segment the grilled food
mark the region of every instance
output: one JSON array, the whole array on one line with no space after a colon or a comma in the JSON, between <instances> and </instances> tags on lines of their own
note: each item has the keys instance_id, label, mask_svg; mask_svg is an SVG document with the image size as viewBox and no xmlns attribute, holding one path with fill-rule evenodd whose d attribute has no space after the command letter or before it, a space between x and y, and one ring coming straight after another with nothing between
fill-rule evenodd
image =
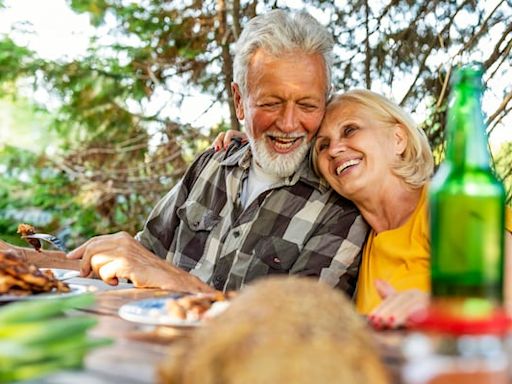
<instances>
[{"instance_id":1,"label":"grilled food","mask_svg":"<svg viewBox=\"0 0 512 384\"><path fill-rule=\"evenodd\" d=\"M159 367L159 383L186 384L233 384L292 383L296 384L317 383L361 383L384 384L389 383L389 377L378 356L372 339L365 323L355 311L351 302L340 292L310 279L293 277L289 278L267 278L255 283L242 291L222 314L212 319L204 326L171 347L168 358Z\"/></svg>"},{"instance_id":2,"label":"grilled food","mask_svg":"<svg viewBox=\"0 0 512 384\"><path fill-rule=\"evenodd\" d=\"M37 239L29 239L25 238L25 236L32 235L36 233L36 232L35 228L31 225L22 223L18 225L17 231L25 241L27 241L36 251L41 252L41 242Z\"/></svg>"},{"instance_id":3,"label":"grilled food","mask_svg":"<svg viewBox=\"0 0 512 384\"><path fill-rule=\"evenodd\" d=\"M21 296L38 293L55 291L60 292L68 292L70 289L68 284L57 279L50 270L40 270L34 265L29 263L13 253L9 252L0 252L0 294L5 294Z\"/></svg>"},{"instance_id":4,"label":"grilled food","mask_svg":"<svg viewBox=\"0 0 512 384\"><path fill-rule=\"evenodd\" d=\"M176 300L171 300L166 303L166 307L170 316L180 320L200 320L207 317L213 307L219 303L226 303L227 301L235 296L235 292L232 291L225 293L218 291L214 293L210 293L191 295L186 295Z\"/></svg>"}]
</instances>

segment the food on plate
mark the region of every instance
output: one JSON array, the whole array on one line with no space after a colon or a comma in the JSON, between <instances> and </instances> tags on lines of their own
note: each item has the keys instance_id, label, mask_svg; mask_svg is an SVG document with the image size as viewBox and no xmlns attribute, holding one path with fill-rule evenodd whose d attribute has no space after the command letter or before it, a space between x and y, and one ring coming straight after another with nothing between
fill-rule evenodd
<instances>
[{"instance_id":1,"label":"food on plate","mask_svg":"<svg viewBox=\"0 0 512 384\"><path fill-rule=\"evenodd\" d=\"M31 264L12 252L0 252L0 295L5 294L20 296L45 292L57 291L58 292L67 292L71 289L68 284L57 279L51 270L40 270L35 265Z\"/></svg>"},{"instance_id":2,"label":"food on plate","mask_svg":"<svg viewBox=\"0 0 512 384\"><path fill-rule=\"evenodd\" d=\"M31 245L33 246L36 251L41 252L41 242L37 239L30 238L30 239L24 237L27 236L32 235L36 233L35 227L29 224L25 224L23 223L18 225L17 231L21 236L26 241Z\"/></svg>"},{"instance_id":3,"label":"food on plate","mask_svg":"<svg viewBox=\"0 0 512 384\"><path fill-rule=\"evenodd\" d=\"M166 308L170 316L179 320L196 321L205 318L213 317L217 312L220 312L220 308L225 309L228 300L235 296L235 292L231 292L223 293L219 291L214 293L208 294L186 295L174 300L169 300L166 304Z\"/></svg>"},{"instance_id":4,"label":"food on plate","mask_svg":"<svg viewBox=\"0 0 512 384\"><path fill-rule=\"evenodd\" d=\"M362 383L385 384L391 381L378 355L370 331L365 321L356 313L350 300L341 292L311 279L295 277L270 277L258 281L243 289L226 310L189 336L171 345L167 359L158 366L158 383L188 384L221 383L226 384L267 383Z\"/></svg>"}]
</instances>

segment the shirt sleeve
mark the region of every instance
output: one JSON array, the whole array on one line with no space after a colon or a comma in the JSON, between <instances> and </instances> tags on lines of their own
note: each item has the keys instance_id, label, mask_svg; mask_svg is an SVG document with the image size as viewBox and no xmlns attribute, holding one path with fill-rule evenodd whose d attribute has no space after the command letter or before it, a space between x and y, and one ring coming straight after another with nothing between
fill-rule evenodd
<instances>
[{"instance_id":1,"label":"shirt sleeve","mask_svg":"<svg viewBox=\"0 0 512 384\"><path fill-rule=\"evenodd\" d=\"M327 284L345 291L349 297L353 296L355 289L362 252L362 248L368 232L368 226L358 211L351 207L345 210L337 209L330 217L320 224L315 232L306 243L298 259L294 264L290 273L315 277Z\"/></svg>"},{"instance_id":2,"label":"shirt sleeve","mask_svg":"<svg viewBox=\"0 0 512 384\"><path fill-rule=\"evenodd\" d=\"M170 250L176 229L179 225L180 221L176 213L178 208L184 204L188 196L189 192L201 171L215 152L213 149L209 149L197 157L187 170L184 175L179 181L156 205L151 212L146 221L142 230L135 235L135 239L139 241L143 246L161 258L166 259L171 263L173 255Z\"/></svg>"},{"instance_id":3,"label":"shirt sleeve","mask_svg":"<svg viewBox=\"0 0 512 384\"><path fill-rule=\"evenodd\" d=\"M174 230L178 224L177 221L176 211L184 197L179 197L186 195L182 180L180 180L156 205L151 212L146 221L142 230L135 235L135 239L139 241L143 246L161 258L166 259L173 239Z\"/></svg>"}]
</instances>

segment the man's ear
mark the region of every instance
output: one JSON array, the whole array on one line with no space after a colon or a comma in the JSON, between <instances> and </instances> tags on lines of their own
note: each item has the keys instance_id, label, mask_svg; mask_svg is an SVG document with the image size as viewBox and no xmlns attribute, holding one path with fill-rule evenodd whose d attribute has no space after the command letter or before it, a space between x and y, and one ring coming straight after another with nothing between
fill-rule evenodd
<instances>
[{"instance_id":1,"label":"man's ear","mask_svg":"<svg viewBox=\"0 0 512 384\"><path fill-rule=\"evenodd\" d=\"M236 112L237 118L240 120L244 120L245 115L244 112L243 102L242 97L239 86L238 84L233 82L231 85L233 96L233 100Z\"/></svg>"},{"instance_id":2,"label":"man's ear","mask_svg":"<svg viewBox=\"0 0 512 384\"><path fill-rule=\"evenodd\" d=\"M407 134L406 129L402 124L396 124L395 126L393 135L395 144L395 154L401 156L405 151L407 147L408 143L408 138Z\"/></svg>"}]
</instances>

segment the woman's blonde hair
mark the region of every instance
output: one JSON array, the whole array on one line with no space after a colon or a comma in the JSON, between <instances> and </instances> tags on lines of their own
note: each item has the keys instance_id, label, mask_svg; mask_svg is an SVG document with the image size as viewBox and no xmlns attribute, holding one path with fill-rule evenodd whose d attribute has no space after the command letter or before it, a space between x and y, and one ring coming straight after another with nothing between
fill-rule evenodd
<instances>
[{"instance_id":1,"label":"woman's blonde hair","mask_svg":"<svg viewBox=\"0 0 512 384\"><path fill-rule=\"evenodd\" d=\"M373 112L377 119L386 124L393 125L400 124L405 130L407 137L407 145L403 153L400 158L393 167L394 174L401 178L407 183L413 187L417 188L425 184L430 178L433 172L434 162L430 146L424 131L419 128L409 114L395 103L387 98L377 93L363 89L355 89L344 93L336 94L330 99L327 109L327 114L332 106L338 107L346 103L355 103L366 107ZM316 171L316 161L317 157L316 148L313 151L313 162Z\"/></svg>"}]
</instances>

